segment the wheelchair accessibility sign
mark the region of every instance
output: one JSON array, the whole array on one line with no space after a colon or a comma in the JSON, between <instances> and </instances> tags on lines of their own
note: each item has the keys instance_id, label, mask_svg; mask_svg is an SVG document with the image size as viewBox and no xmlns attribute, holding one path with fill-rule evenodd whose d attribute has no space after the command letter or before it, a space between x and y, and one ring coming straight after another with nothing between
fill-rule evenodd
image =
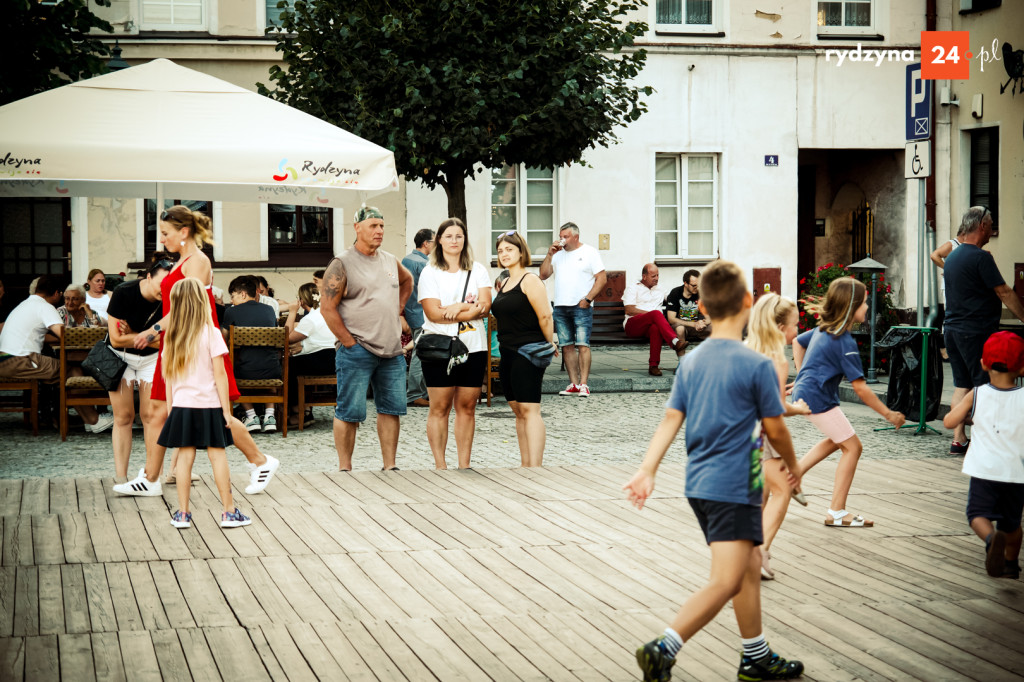
<instances>
[{"instance_id":1,"label":"wheelchair accessibility sign","mask_svg":"<svg viewBox=\"0 0 1024 682\"><path fill-rule=\"evenodd\" d=\"M906 143L905 160L905 179L925 178L931 175L930 140L920 140Z\"/></svg>"}]
</instances>

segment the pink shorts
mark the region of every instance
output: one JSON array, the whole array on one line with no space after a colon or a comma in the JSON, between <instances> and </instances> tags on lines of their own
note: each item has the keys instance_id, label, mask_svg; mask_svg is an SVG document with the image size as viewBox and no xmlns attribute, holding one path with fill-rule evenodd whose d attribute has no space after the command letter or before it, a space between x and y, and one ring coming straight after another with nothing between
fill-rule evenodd
<instances>
[{"instance_id":1,"label":"pink shorts","mask_svg":"<svg viewBox=\"0 0 1024 682\"><path fill-rule=\"evenodd\" d=\"M840 407L837 406L823 413L806 415L809 421L825 436L837 444L841 443L855 436L855 431Z\"/></svg>"}]
</instances>

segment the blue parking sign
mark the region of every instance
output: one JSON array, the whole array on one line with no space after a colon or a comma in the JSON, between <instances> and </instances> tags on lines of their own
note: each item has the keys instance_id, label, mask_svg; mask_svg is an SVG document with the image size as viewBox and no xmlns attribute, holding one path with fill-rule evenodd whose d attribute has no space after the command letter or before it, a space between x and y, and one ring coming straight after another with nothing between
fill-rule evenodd
<instances>
[{"instance_id":1,"label":"blue parking sign","mask_svg":"<svg viewBox=\"0 0 1024 682\"><path fill-rule=\"evenodd\" d=\"M921 63L907 65L906 76L906 141L929 139L931 135L931 109L932 81L921 78Z\"/></svg>"}]
</instances>

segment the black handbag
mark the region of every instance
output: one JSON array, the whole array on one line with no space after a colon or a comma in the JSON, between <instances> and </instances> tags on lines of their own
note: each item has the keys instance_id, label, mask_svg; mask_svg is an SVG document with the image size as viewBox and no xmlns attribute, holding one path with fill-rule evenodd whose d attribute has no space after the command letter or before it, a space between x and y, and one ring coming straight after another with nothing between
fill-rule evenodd
<instances>
[{"instance_id":1,"label":"black handbag","mask_svg":"<svg viewBox=\"0 0 1024 682\"><path fill-rule=\"evenodd\" d=\"M97 381L103 389L109 392L117 391L128 364L109 346L109 334L94 345L81 365L84 372Z\"/></svg>"},{"instance_id":2,"label":"black handbag","mask_svg":"<svg viewBox=\"0 0 1024 682\"><path fill-rule=\"evenodd\" d=\"M416 343L415 351L422 362L446 362L448 375L454 367L467 361L469 352L465 344L456 336L450 336L443 334L423 333ZM471 273L467 273L467 277L461 297L464 301ZM458 327L461 333L464 323L460 322Z\"/></svg>"}]
</instances>

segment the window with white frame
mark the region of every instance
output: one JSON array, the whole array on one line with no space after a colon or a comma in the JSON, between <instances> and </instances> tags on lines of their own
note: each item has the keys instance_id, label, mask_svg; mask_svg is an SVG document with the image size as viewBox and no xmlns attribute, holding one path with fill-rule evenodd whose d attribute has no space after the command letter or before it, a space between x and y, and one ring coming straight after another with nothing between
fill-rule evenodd
<instances>
[{"instance_id":1,"label":"window with white frame","mask_svg":"<svg viewBox=\"0 0 1024 682\"><path fill-rule=\"evenodd\" d=\"M207 0L142 0L141 5L142 12L141 25L142 30L205 30L207 26Z\"/></svg>"},{"instance_id":2,"label":"window with white frame","mask_svg":"<svg viewBox=\"0 0 1024 682\"><path fill-rule=\"evenodd\" d=\"M655 29L659 32L690 32L703 33L720 31L718 16L721 4L725 0L656 0L655 13Z\"/></svg>"},{"instance_id":3,"label":"window with white frame","mask_svg":"<svg viewBox=\"0 0 1024 682\"><path fill-rule=\"evenodd\" d=\"M825 0L817 2L817 30L819 34L853 34L874 32L875 28L875 0Z\"/></svg>"},{"instance_id":4,"label":"window with white frame","mask_svg":"<svg viewBox=\"0 0 1024 682\"><path fill-rule=\"evenodd\" d=\"M493 256L494 245L500 235L509 231L518 231L526 240L533 256L543 256L552 243L556 235L556 182L557 174L554 169L529 168L524 165L514 166L505 165L491 170L491 248Z\"/></svg>"},{"instance_id":5,"label":"window with white frame","mask_svg":"<svg viewBox=\"0 0 1024 682\"><path fill-rule=\"evenodd\" d=\"M717 251L717 156L708 154L670 155L657 155L655 162L655 228L654 241L656 258L714 258Z\"/></svg>"},{"instance_id":6,"label":"window with white frame","mask_svg":"<svg viewBox=\"0 0 1024 682\"><path fill-rule=\"evenodd\" d=\"M285 7L278 8L279 0L265 0L265 5L266 9L265 14L266 20L265 22L266 28L276 28L280 29L281 21L281 15L286 9L294 10L294 0L287 0ZM313 6L316 0L306 0L307 5Z\"/></svg>"}]
</instances>

